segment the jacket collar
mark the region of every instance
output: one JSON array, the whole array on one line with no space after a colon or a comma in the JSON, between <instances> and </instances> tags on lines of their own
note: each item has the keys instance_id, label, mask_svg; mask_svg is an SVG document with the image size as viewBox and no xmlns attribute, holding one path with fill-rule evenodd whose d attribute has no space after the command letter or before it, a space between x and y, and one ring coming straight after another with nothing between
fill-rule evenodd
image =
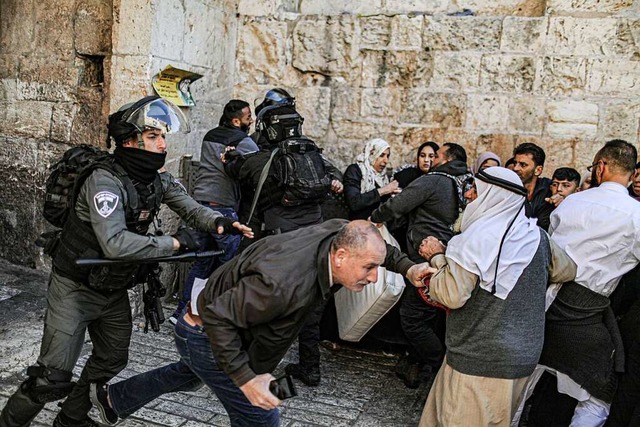
<instances>
[{"instance_id":1,"label":"jacket collar","mask_svg":"<svg viewBox=\"0 0 640 427\"><path fill-rule=\"evenodd\" d=\"M331 293L331 279L329 276L329 253L332 241L333 241L335 234L332 235L324 239L320 244L317 256L317 267L318 281L322 294L324 300L328 299Z\"/></svg>"}]
</instances>

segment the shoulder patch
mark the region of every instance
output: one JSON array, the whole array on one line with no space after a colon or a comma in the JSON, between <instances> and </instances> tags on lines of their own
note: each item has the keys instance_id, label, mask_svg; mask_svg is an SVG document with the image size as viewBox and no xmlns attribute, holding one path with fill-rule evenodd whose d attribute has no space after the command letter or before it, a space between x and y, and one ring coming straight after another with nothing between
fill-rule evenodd
<instances>
[{"instance_id":1,"label":"shoulder patch","mask_svg":"<svg viewBox=\"0 0 640 427\"><path fill-rule=\"evenodd\" d=\"M94 204L98 214L105 218L106 218L112 213L113 213L117 206L120 197L109 191L101 191L94 196Z\"/></svg>"}]
</instances>

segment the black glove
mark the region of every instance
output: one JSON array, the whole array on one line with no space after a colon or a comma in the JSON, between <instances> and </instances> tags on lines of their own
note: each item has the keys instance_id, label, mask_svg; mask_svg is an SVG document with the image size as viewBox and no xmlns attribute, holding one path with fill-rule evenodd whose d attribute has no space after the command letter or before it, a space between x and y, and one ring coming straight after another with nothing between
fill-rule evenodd
<instances>
[{"instance_id":1,"label":"black glove","mask_svg":"<svg viewBox=\"0 0 640 427\"><path fill-rule=\"evenodd\" d=\"M243 234L242 231L234 227L233 228L233 223L237 221L223 216L219 217L215 220L216 227L222 226L224 230L224 234L239 235Z\"/></svg>"},{"instance_id":2,"label":"black glove","mask_svg":"<svg viewBox=\"0 0 640 427\"><path fill-rule=\"evenodd\" d=\"M200 245L198 242L197 235L195 231L186 227L180 227L175 234L172 235L172 237L179 241L180 247L178 250L178 253L182 253L196 251L200 249Z\"/></svg>"}]
</instances>

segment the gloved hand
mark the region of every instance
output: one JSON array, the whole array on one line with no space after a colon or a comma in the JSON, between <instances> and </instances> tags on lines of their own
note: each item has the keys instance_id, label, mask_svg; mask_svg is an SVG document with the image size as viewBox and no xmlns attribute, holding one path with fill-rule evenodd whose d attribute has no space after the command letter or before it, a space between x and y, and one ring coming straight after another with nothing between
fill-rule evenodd
<instances>
[{"instance_id":1,"label":"gloved hand","mask_svg":"<svg viewBox=\"0 0 640 427\"><path fill-rule=\"evenodd\" d=\"M224 231L223 232L224 234L239 235L243 234L242 231L232 225L238 221L225 217L219 217L215 220L216 228L222 227Z\"/></svg>"},{"instance_id":2,"label":"gloved hand","mask_svg":"<svg viewBox=\"0 0 640 427\"><path fill-rule=\"evenodd\" d=\"M177 252L180 253L196 251L200 249L200 245L198 242L197 236L195 231L186 227L182 226L177 231L177 232L171 236L176 239L181 244Z\"/></svg>"}]
</instances>

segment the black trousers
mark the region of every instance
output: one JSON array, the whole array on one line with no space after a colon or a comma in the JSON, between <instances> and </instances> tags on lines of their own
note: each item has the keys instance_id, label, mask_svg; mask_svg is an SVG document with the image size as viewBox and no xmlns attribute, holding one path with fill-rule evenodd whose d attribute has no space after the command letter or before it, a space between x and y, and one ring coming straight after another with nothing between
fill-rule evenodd
<instances>
[{"instance_id":1,"label":"black trousers","mask_svg":"<svg viewBox=\"0 0 640 427\"><path fill-rule=\"evenodd\" d=\"M413 285L408 284L405 289L400 302L400 319L402 328L410 346L409 357L411 361L429 365L435 373L439 369L443 359L445 350L444 341L444 329L446 318L444 311L426 304L420 297Z\"/></svg>"},{"instance_id":2,"label":"black trousers","mask_svg":"<svg viewBox=\"0 0 640 427\"><path fill-rule=\"evenodd\" d=\"M320 321L327 302L323 302L313 310L307 318L298 336L299 354L299 363L301 367L307 371L314 370L319 370L320 362L320 352L319 348L320 334Z\"/></svg>"}]
</instances>

